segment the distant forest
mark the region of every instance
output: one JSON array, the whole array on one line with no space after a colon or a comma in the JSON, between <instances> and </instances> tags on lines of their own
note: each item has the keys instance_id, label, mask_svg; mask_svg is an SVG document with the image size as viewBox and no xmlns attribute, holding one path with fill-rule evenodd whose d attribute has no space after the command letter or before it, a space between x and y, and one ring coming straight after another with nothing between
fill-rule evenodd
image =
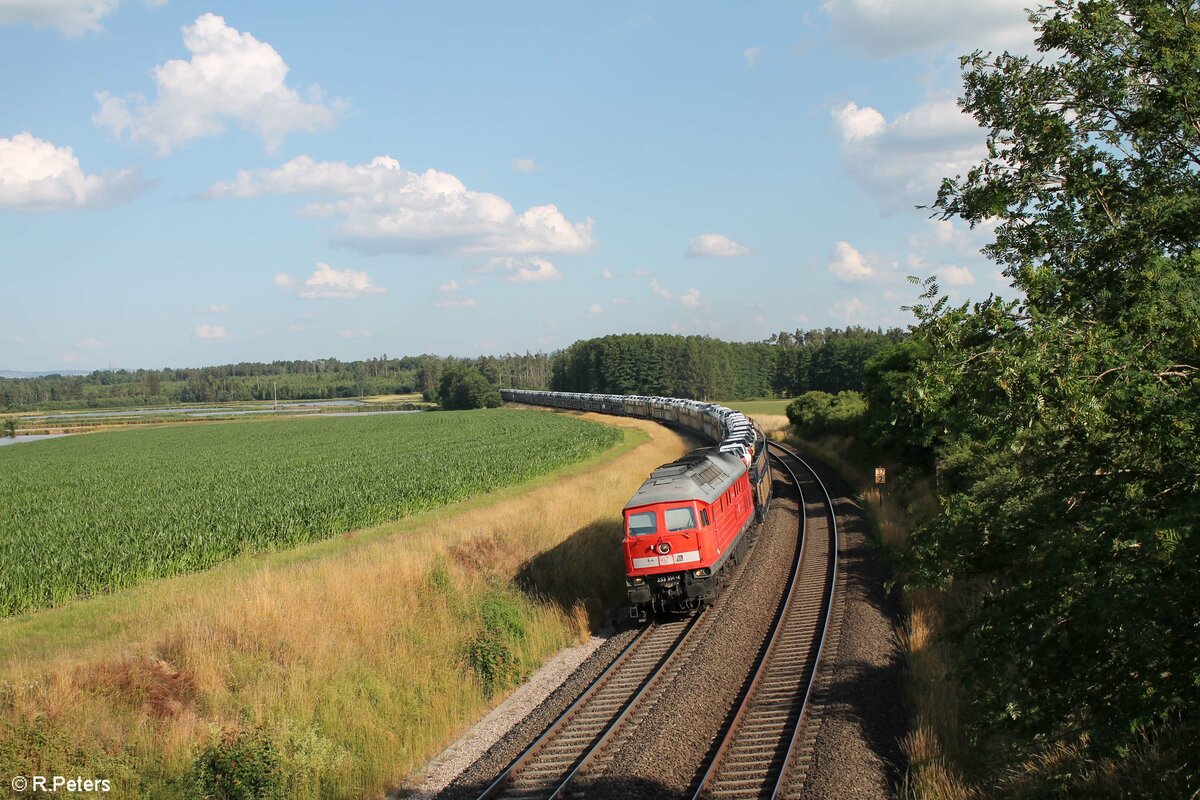
<instances>
[{"instance_id":1,"label":"distant forest","mask_svg":"<svg viewBox=\"0 0 1200 800\"><path fill-rule=\"evenodd\" d=\"M777 334L760 343L732 343L706 337L627 333L580 341L559 352L459 358L426 355L392 358L386 355L353 361L326 359L243 363L197 368L149 370L98 370L86 375L51 375L33 378L0 378L0 410L59 409L248 401L329 399L420 392L433 397L448 366L477 369L496 387L672 395L706 400L795 395L814 389L832 392L861 388L864 363L883 347L904 337L902 330L876 331L856 327L843 330L828 329Z\"/></svg>"}]
</instances>

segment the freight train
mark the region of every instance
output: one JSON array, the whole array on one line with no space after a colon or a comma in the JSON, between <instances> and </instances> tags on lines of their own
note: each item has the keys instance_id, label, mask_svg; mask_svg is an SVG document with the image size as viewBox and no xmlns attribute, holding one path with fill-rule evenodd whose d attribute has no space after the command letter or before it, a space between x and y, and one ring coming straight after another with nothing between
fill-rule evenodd
<instances>
[{"instance_id":1,"label":"freight train","mask_svg":"<svg viewBox=\"0 0 1200 800\"><path fill-rule=\"evenodd\" d=\"M741 413L717 404L666 397L571 393L501 389L504 401L650 419L688 430L714 442L713 446L700 448L675 461L654 470L623 509L626 580L631 616L644 620L651 612L690 613L714 602L732 567L744 556L751 526L764 518L771 498L772 478L764 433Z\"/></svg>"}]
</instances>

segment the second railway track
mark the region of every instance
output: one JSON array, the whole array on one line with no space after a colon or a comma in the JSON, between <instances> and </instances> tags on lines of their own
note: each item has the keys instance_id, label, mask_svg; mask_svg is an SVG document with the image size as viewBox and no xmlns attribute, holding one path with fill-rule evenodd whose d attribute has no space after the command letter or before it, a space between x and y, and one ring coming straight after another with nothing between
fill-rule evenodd
<instances>
[{"instance_id":1,"label":"second railway track","mask_svg":"<svg viewBox=\"0 0 1200 800\"><path fill-rule=\"evenodd\" d=\"M786 596L778 611L769 639L739 705L695 791L694 800L722 798L777 798L798 796L810 754L804 732L827 631L837 579L838 530L832 500L816 472L793 449L772 442L771 446L785 455L777 461L791 474L801 495L801 545ZM807 508L810 504L822 511L810 515Z\"/></svg>"},{"instance_id":2,"label":"second railway track","mask_svg":"<svg viewBox=\"0 0 1200 800\"><path fill-rule=\"evenodd\" d=\"M807 757L802 732L820 658L836 576L837 532L830 499L815 472L790 448L771 443L777 462L791 477L800 495L800 532L794 562L763 645L739 704L695 774L696 798L750 798L791 796ZM488 785L478 799L539 800L589 796L589 782L594 773L610 770L616 765L606 763L621 741L656 704L656 698L689 658L705 656L699 644L712 614L706 612L687 618L664 618L644 627L602 674L536 739ZM736 593L744 571L739 568L726 591Z\"/></svg>"}]
</instances>

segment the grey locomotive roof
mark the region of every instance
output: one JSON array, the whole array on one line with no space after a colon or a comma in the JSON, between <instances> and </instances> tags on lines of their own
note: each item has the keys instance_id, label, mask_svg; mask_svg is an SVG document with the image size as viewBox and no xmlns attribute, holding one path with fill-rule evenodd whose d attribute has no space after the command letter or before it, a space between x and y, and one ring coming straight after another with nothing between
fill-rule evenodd
<instances>
[{"instance_id":1,"label":"grey locomotive roof","mask_svg":"<svg viewBox=\"0 0 1200 800\"><path fill-rule=\"evenodd\" d=\"M694 451L674 462L664 465L653 471L638 491L624 507L629 508L664 502L695 500L712 503L742 475L747 469L743 461L735 455L718 452L716 448L703 448Z\"/></svg>"}]
</instances>

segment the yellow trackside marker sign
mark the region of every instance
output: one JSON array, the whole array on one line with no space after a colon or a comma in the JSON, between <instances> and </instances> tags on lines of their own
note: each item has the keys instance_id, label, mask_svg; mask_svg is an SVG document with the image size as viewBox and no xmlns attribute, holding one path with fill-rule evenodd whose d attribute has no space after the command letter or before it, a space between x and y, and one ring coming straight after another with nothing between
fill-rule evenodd
<instances>
[{"instance_id":1,"label":"yellow trackside marker sign","mask_svg":"<svg viewBox=\"0 0 1200 800\"><path fill-rule=\"evenodd\" d=\"M875 467L875 484L882 484L886 483L886 467Z\"/></svg>"}]
</instances>

